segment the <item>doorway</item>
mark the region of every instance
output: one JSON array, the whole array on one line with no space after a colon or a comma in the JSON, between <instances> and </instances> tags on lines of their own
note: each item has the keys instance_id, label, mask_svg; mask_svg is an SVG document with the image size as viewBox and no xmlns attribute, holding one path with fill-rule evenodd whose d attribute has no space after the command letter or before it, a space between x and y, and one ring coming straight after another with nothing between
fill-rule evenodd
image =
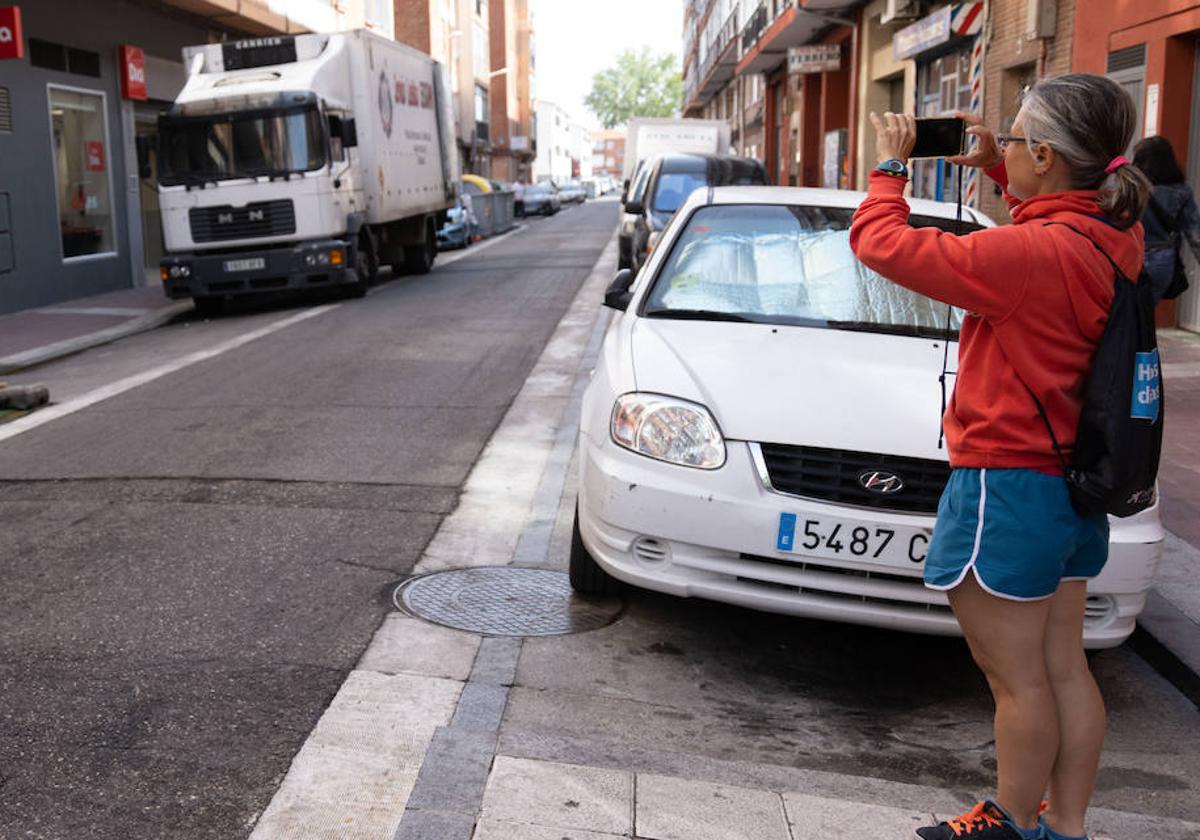
<instances>
[{"instance_id":1,"label":"doorway","mask_svg":"<svg viewBox=\"0 0 1200 840\"><path fill-rule=\"evenodd\" d=\"M159 266L165 251L157 183L157 151L149 155L149 177L139 177L139 194L141 213L143 252L143 263L146 285L155 286L161 283ZM135 134L139 142L148 144L149 148L157 150L157 123L158 111L139 107L135 112Z\"/></svg>"}]
</instances>

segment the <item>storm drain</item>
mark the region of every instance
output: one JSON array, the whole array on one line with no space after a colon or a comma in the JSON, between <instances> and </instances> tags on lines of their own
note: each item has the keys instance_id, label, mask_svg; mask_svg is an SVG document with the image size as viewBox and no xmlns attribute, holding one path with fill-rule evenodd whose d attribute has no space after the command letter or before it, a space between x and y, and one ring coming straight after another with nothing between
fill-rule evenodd
<instances>
[{"instance_id":1,"label":"storm drain","mask_svg":"<svg viewBox=\"0 0 1200 840\"><path fill-rule=\"evenodd\" d=\"M396 588L393 599L397 608L432 623L489 636L543 636L569 634L598 629L615 621L623 606L620 598L586 598L573 593L566 573L555 571L514 567L483 567L438 572L411 579Z\"/></svg>"}]
</instances>

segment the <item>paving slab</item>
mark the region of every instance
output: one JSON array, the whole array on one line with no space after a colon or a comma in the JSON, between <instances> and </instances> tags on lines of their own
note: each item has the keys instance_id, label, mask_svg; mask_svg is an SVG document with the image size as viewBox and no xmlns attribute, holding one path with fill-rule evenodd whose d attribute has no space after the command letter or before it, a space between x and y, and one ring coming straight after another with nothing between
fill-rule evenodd
<instances>
[{"instance_id":1,"label":"paving slab","mask_svg":"<svg viewBox=\"0 0 1200 840\"><path fill-rule=\"evenodd\" d=\"M794 840L827 840L831 838L852 837L856 840L894 840L911 837L915 828L926 825L936 824L937 820L932 813L923 813L916 809L908 809L800 793L784 793L783 800Z\"/></svg>"},{"instance_id":2,"label":"paving slab","mask_svg":"<svg viewBox=\"0 0 1200 840\"><path fill-rule=\"evenodd\" d=\"M637 836L652 840L790 840L789 829L781 797L778 793L640 773L636 778L635 827Z\"/></svg>"},{"instance_id":3,"label":"paving slab","mask_svg":"<svg viewBox=\"0 0 1200 840\"><path fill-rule=\"evenodd\" d=\"M506 820L484 819L477 824L472 840L627 840L627 835L600 833L577 829L567 829L542 826Z\"/></svg>"},{"instance_id":4,"label":"paving slab","mask_svg":"<svg viewBox=\"0 0 1200 840\"><path fill-rule=\"evenodd\" d=\"M475 635L439 626L397 613L388 616L377 632L357 666L358 670L395 674L407 673L465 681L469 675L479 648L480 638Z\"/></svg>"},{"instance_id":5,"label":"paving slab","mask_svg":"<svg viewBox=\"0 0 1200 840\"><path fill-rule=\"evenodd\" d=\"M627 836L632 832L633 796L633 773L549 762L544 762L497 756L484 795L481 818L496 821L524 822L551 828L578 829Z\"/></svg>"}]
</instances>

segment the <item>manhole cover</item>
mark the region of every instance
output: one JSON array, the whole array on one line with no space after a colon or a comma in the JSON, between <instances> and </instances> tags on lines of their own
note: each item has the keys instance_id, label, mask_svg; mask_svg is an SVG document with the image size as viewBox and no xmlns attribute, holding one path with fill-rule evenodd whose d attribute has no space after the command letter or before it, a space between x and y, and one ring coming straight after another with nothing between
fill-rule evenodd
<instances>
[{"instance_id":1,"label":"manhole cover","mask_svg":"<svg viewBox=\"0 0 1200 840\"><path fill-rule=\"evenodd\" d=\"M543 636L575 633L597 629L614 622L623 607L620 598L585 598L572 592L567 574L548 570L513 567L485 567L438 572L408 580L397 588L394 595L395 606L418 617L437 624L486 635L501 636Z\"/></svg>"}]
</instances>

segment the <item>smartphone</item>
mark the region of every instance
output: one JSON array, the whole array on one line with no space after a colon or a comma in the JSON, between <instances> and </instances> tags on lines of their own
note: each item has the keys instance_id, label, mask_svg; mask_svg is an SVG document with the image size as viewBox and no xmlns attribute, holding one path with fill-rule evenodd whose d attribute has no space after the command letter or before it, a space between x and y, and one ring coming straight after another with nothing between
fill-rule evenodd
<instances>
[{"instance_id":1,"label":"smartphone","mask_svg":"<svg viewBox=\"0 0 1200 840\"><path fill-rule=\"evenodd\" d=\"M911 154L911 158L942 158L963 154L966 134L964 121L960 118L917 118L916 123L916 143Z\"/></svg>"}]
</instances>

